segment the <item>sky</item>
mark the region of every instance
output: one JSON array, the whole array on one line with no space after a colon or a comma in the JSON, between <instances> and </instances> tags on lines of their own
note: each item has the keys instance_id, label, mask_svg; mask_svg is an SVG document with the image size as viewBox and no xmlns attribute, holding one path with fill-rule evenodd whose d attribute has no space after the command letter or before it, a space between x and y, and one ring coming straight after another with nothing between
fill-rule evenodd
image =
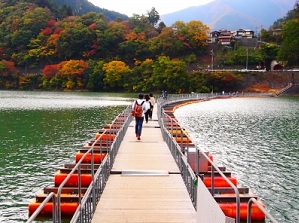
<instances>
[{"instance_id":1,"label":"sky","mask_svg":"<svg viewBox=\"0 0 299 223\"><path fill-rule=\"evenodd\" d=\"M161 17L161 15L166 14L177 11L193 6L197 6L206 4L215 0L87 0L92 3L96 6L121 13L121 14L125 14L130 17L134 14L140 15L144 14L144 15L154 7Z\"/></svg>"}]
</instances>

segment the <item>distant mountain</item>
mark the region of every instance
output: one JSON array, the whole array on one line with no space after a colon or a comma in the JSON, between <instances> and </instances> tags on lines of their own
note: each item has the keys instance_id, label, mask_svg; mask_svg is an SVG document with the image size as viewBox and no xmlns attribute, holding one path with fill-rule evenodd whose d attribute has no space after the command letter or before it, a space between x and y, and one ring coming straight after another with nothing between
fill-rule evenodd
<instances>
[{"instance_id":1,"label":"distant mountain","mask_svg":"<svg viewBox=\"0 0 299 223\"><path fill-rule=\"evenodd\" d=\"M91 12L101 13L105 15L108 19L113 20L120 18L124 20L128 19L128 16L117 12L108 10L103 8L97 7L87 0L52 0L56 5L60 6L67 5L65 6L70 6L73 12L77 15L81 15L86 13Z\"/></svg>"},{"instance_id":2,"label":"distant mountain","mask_svg":"<svg viewBox=\"0 0 299 223\"><path fill-rule=\"evenodd\" d=\"M188 22L192 20L198 20L210 27L211 31L219 30L223 28L228 30L247 29L256 30L262 28L268 29L276 20L285 16L289 10L292 10L295 4L295 0L216 0L205 5L194 7L190 7L170 14L160 15L162 21L168 26L170 26L174 23L179 20L184 22Z\"/></svg>"}]
</instances>

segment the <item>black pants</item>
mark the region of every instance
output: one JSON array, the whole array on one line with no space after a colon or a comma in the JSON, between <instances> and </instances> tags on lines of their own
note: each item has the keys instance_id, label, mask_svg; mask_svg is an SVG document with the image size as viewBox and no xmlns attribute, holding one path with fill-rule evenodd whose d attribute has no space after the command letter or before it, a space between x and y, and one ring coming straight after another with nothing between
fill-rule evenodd
<instances>
[{"instance_id":1,"label":"black pants","mask_svg":"<svg viewBox=\"0 0 299 223\"><path fill-rule=\"evenodd\" d=\"M151 104L151 107L149 111L149 118L152 119L152 115L153 107Z\"/></svg>"},{"instance_id":2,"label":"black pants","mask_svg":"<svg viewBox=\"0 0 299 223\"><path fill-rule=\"evenodd\" d=\"M150 108L149 111L148 109L146 113L145 111L145 120L147 124L149 117L151 118L150 114L151 110Z\"/></svg>"}]
</instances>

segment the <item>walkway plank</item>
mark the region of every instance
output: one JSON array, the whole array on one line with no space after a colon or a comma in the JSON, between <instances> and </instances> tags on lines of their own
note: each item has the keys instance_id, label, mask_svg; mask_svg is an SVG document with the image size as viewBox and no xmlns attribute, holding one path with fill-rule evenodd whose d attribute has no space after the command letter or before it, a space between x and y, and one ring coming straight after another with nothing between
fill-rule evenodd
<instances>
[{"instance_id":1,"label":"walkway plank","mask_svg":"<svg viewBox=\"0 0 299 223\"><path fill-rule=\"evenodd\" d=\"M107 223L130 222L137 223L146 222L150 223L171 222L189 223L196 222L196 212L193 206L178 168L171 154L167 145L163 140L157 119L156 113L154 110L153 120L143 124L143 129L140 141L136 139L134 131L135 120L131 122L124 139L121 145L112 169L112 173L109 178L106 186L93 216L92 223L98 223L103 222Z\"/></svg>"}]
</instances>

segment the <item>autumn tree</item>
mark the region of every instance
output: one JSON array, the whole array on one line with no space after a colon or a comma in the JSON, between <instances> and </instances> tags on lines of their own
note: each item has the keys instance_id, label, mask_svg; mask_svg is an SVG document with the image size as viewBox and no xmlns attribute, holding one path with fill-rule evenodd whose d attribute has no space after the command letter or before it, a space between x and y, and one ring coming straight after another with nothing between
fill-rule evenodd
<instances>
[{"instance_id":1,"label":"autumn tree","mask_svg":"<svg viewBox=\"0 0 299 223\"><path fill-rule=\"evenodd\" d=\"M123 87L124 81L123 76L128 73L132 71L130 69L124 62L120 61L111 61L111 62L104 64L103 69L105 73L104 83L107 90L108 89L115 90L119 90L123 89Z\"/></svg>"},{"instance_id":2,"label":"autumn tree","mask_svg":"<svg viewBox=\"0 0 299 223\"><path fill-rule=\"evenodd\" d=\"M204 47L207 43L209 31L210 31L208 26L204 25L202 22L193 20L187 23L181 22L183 21L177 21L173 26L174 31L175 30L176 34L178 37L183 43L187 48L198 53L202 51Z\"/></svg>"},{"instance_id":3,"label":"autumn tree","mask_svg":"<svg viewBox=\"0 0 299 223\"><path fill-rule=\"evenodd\" d=\"M176 32L173 28L169 27L167 27L163 29L159 35L155 37L150 39L149 43L150 43L149 49L152 53L152 55L166 55L172 57L178 57L182 55L185 49L184 43L180 40L176 34Z\"/></svg>"},{"instance_id":4,"label":"autumn tree","mask_svg":"<svg viewBox=\"0 0 299 223\"><path fill-rule=\"evenodd\" d=\"M68 89L81 88L83 87L83 82L82 80L85 69L88 67L88 64L82 60L71 60L63 63L60 70L58 75L62 77L66 80L62 86Z\"/></svg>"}]
</instances>

